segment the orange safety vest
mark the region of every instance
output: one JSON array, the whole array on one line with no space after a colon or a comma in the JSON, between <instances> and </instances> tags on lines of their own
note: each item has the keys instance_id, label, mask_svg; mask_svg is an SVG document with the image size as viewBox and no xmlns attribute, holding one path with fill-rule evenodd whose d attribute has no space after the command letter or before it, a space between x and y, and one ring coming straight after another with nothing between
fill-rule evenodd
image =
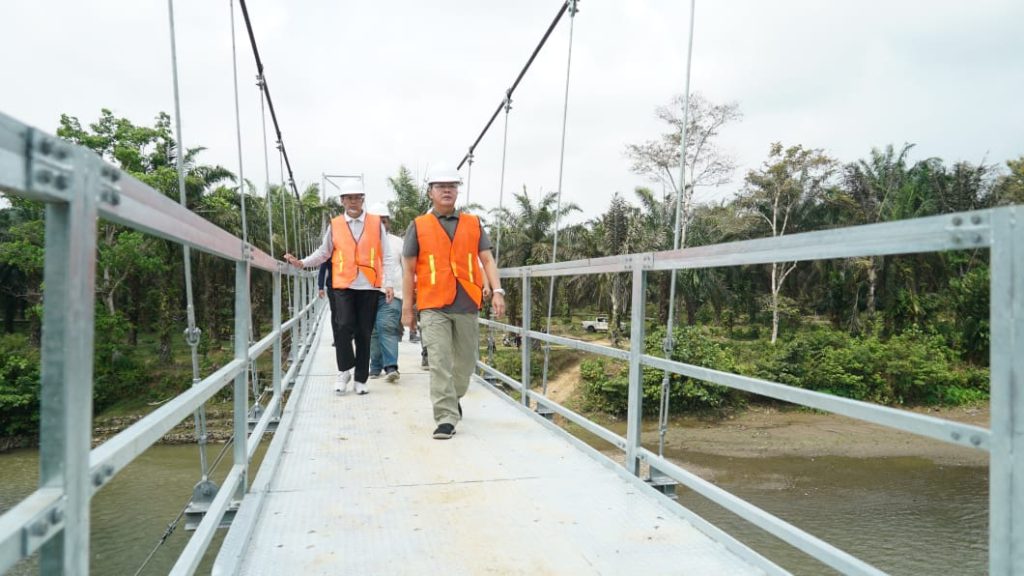
<instances>
[{"instance_id":1,"label":"orange safety vest","mask_svg":"<svg viewBox=\"0 0 1024 576\"><path fill-rule=\"evenodd\" d=\"M420 310L441 308L451 304L456 300L458 282L480 309L482 301L483 273L480 265L478 248L481 236L481 226L478 218L464 213L460 214L453 240L448 235L436 216L431 213L417 217L415 223L419 247L416 269L417 306Z\"/></svg>"},{"instance_id":2,"label":"orange safety vest","mask_svg":"<svg viewBox=\"0 0 1024 576\"><path fill-rule=\"evenodd\" d=\"M365 213L363 231L358 242L354 238L344 215L333 218L331 222L333 249L331 260L331 268L332 288L337 289L346 289L356 278L361 270L373 287L381 288L383 277L383 263L381 241L381 221L378 215Z\"/></svg>"}]
</instances>

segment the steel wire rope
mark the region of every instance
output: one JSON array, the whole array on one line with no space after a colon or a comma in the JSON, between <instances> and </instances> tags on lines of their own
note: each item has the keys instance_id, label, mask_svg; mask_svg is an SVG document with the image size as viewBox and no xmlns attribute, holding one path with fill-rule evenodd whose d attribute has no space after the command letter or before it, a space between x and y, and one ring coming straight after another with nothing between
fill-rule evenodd
<instances>
[{"instance_id":1,"label":"steel wire rope","mask_svg":"<svg viewBox=\"0 0 1024 576\"><path fill-rule=\"evenodd\" d=\"M690 76L693 46L695 6L695 0L691 0L690 9L690 21L684 89L684 107L680 138L680 167L679 186L676 197L673 250L679 250L682 243L681 230L683 196L686 190L685 175L687 130L690 98ZM659 412L659 456L663 456L668 423L668 414L670 406L670 373L666 370L663 374ZM677 270L673 269L671 273L669 306L665 339L662 346L666 359L670 359L674 350L674 334L675 299L677 279Z\"/></svg>"},{"instance_id":2,"label":"steel wire rope","mask_svg":"<svg viewBox=\"0 0 1024 576\"><path fill-rule=\"evenodd\" d=\"M280 148L284 163L287 167L292 189L297 198L299 193L295 187L293 172L284 146L282 134L270 93L269 87L266 82L266 78L262 61L258 49L247 7L245 0L239 0L240 7L242 12L257 68L257 72L264 82L264 89L268 106L275 129L278 144Z\"/></svg>"},{"instance_id":3,"label":"steel wire rope","mask_svg":"<svg viewBox=\"0 0 1024 576\"><path fill-rule=\"evenodd\" d=\"M183 160L185 152L182 135L180 98L176 49L176 39L173 0L168 0L168 18L169 22L173 94L175 110L175 123L177 146L175 157L179 194L179 204L188 209ZM186 293L186 304L187 326L185 333L185 339L191 350L192 386L196 385L201 381L200 375L197 349L200 341L201 331L196 325L191 269L191 252L188 244L183 244L183 264ZM201 473L201 481L207 481L209 476L206 449L207 438L205 404L194 410L194 423L199 450Z\"/></svg>"},{"instance_id":4,"label":"steel wire rope","mask_svg":"<svg viewBox=\"0 0 1024 576\"><path fill-rule=\"evenodd\" d=\"M569 93L573 35L575 16L578 10L576 6L578 0L569 0L570 23L566 74L561 138L558 185L556 197L555 224L551 263L557 262L558 234L559 230L564 167L564 161ZM545 333L550 334L554 289L556 276L552 275L549 282L549 294ZM550 350L550 343L545 341L544 350L544 359L542 375L542 395L546 396Z\"/></svg>"},{"instance_id":5,"label":"steel wire rope","mask_svg":"<svg viewBox=\"0 0 1024 576\"><path fill-rule=\"evenodd\" d=\"M524 66L520 71L510 88L506 92L506 97L510 98L553 31L564 14L572 3L574 6L578 0L566 0L562 5ZM464 164L468 160L503 108L505 104L504 98L495 110L474 142L469 148L467 153L459 163L456 169L461 169Z\"/></svg>"},{"instance_id":6,"label":"steel wire rope","mask_svg":"<svg viewBox=\"0 0 1024 576\"><path fill-rule=\"evenodd\" d=\"M168 524L164 532L134 574L134 576L139 576L145 569L152 560L159 548L166 543L167 540L177 528L192 502L191 497L181 509L173 521ZM210 468L209 474L213 474L222 460L228 449L233 444L234 438L233 432L226 442L225 442Z\"/></svg>"},{"instance_id":7,"label":"steel wire rope","mask_svg":"<svg viewBox=\"0 0 1024 576\"><path fill-rule=\"evenodd\" d=\"M466 190L466 194L464 202L464 207L469 206L470 202L470 197L472 177L472 169L474 161L474 156L472 152L470 152L468 162L468 169Z\"/></svg>"},{"instance_id":8,"label":"steel wire rope","mask_svg":"<svg viewBox=\"0 0 1024 576\"><path fill-rule=\"evenodd\" d=\"M254 312L251 299L252 279L251 261L248 256L251 250L248 238L248 229L246 205L246 184L244 173L238 79L234 0L229 0L231 33L231 45L233 80L233 87L236 133L236 139L239 173L238 182L241 216L242 238L242 252L245 259L246 273L246 292L243 296L246 302L249 316L247 340L250 347L254 341ZM248 363L248 369L251 375L250 386L254 398L254 402L250 409L251 416L259 415L259 405L257 399L259 395L259 383L257 366L255 359Z\"/></svg>"},{"instance_id":9,"label":"steel wire rope","mask_svg":"<svg viewBox=\"0 0 1024 576\"><path fill-rule=\"evenodd\" d=\"M272 199L270 183L270 175L268 145L265 114L266 110L266 103L265 86L263 77L259 74L258 79L258 83L261 99L261 120L264 158L265 164L265 185L267 209L268 227L268 234L269 252L272 258L277 258L274 254L273 221Z\"/></svg>"},{"instance_id":10,"label":"steel wire rope","mask_svg":"<svg viewBox=\"0 0 1024 576\"><path fill-rule=\"evenodd\" d=\"M503 108L505 113L504 121L501 166L499 184L499 204L498 211L499 219L503 219L504 215L503 200L503 196L505 180L508 134L508 119L511 108L511 91L506 91L506 97ZM494 338L495 330L493 326L489 326L488 353L488 361L492 368L496 368L494 361L494 355L495 345ZM495 256L494 258L496 266L500 267L500 255L502 231L505 222L499 222L496 231ZM492 308L492 320L494 320L493 312Z\"/></svg>"}]
</instances>

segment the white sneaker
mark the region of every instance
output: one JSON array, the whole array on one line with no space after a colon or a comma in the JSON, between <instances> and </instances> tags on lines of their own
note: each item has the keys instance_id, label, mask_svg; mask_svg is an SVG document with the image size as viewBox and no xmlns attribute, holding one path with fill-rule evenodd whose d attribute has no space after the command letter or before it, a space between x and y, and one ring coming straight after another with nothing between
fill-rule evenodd
<instances>
[{"instance_id":1,"label":"white sneaker","mask_svg":"<svg viewBox=\"0 0 1024 576\"><path fill-rule=\"evenodd\" d=\"M355 392L359 395L364 395L368 393L368 391L366 383L356 381L354 385Z\"/></svg>"},{"instance_id":2,"label":"white sneaker","mask_svg":"<svg viewBox=\"0 0 1024 576\"><path fill-rule=\"evenodd\" d=\"M351 371L345 371L339 373L336 379L334 388L335 392L341 394L345 394L347 391L348 385L351 379Z\"/></svg>"}]
</instances>

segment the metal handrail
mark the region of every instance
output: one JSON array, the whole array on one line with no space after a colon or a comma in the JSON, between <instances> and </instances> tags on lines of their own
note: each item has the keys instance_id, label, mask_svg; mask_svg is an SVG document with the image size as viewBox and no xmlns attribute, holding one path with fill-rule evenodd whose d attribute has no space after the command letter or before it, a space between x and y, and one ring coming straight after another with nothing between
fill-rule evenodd
<instances>
[{"instance_id":1,"label":"metal handrail","mask_svg":"<svg viewBox=\"0 0 1024 576\"><path fill-rule=\"evenodd\" d=\"M234 382L234 464L172 572L186 574L194 572L230 504L246 493L249 464L261 439L273 419L279 416L285 390L295 379L316 338L325 306L314 296L314 274L297 271L211 223L134 178L124 174L91 151L21 123L0 112L0 191L47 203L45 289L41 380L40 487L0 517L0 572L41 549L40 568L45 573L87 573L89 564L89 509L91 497L115 475L230 382ZM101 218L235 262L235 355L231 361L91 451L93 314L95 294L96 218ZM273 273L273 330L259 342L249 345L249 267ZM248 433L248 364L272 347L274 351L273 393L252 433ZM296 287L295 316L283 323L280 316L282 276L290 276ZM281 374L283 334L291 330L291 366L286 374ZM43 546L53 538L63 538L63 546Z\"/></svg>"},{"instance_id":2,"label":"metal handrail","mask_svg":"<svg viewBox=\"0 0 1024 576\"><path fill-rule=\"evenodd\" d=\"M480 318L480 325L522 335L523 376L518 380L478 361L481 371L503 382L520 394L520 406L527 410L531 399L626 452L625 467L638 476L641 461L843 573L878 574L875 568L707 482L640 446L642 367L649 367L837 414L990 453L990 574L1024 573L1024 506L1024 468L1014 454L1024 449L1024 431L1012 425L1024 415L1024 395L1012 393L1013 384L1024 372L1024 356L1019 349L1024 336L1024 228L1019 221L1024 207L1006 207L659 252L624 255L502 269L499 276L521 281L523 326L514 326ZM962 423L670 360L643 353L646 281L648 272L883 255L890 255L981 248L991 248L991 380L992 430ZM572 276L601 273L631 273L633 280L630 350L622 350L528 329L531 314L530 279L536 277ZM534 339L629 362L629 398L626 440L530 389L529 350Z\"/></svg>"}]
</instances>

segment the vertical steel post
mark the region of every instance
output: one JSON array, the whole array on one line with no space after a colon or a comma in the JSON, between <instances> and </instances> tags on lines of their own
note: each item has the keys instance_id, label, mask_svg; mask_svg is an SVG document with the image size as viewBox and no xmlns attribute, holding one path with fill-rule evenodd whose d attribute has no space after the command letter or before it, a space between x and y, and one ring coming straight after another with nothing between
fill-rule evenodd
<instances>
[{"instance_id":1,"label":"vertical steel post","mask_svg":"<svg viewBox=\"0 0 1024 576\"><path fill-rule=\"evenodd\" d=\"M248 483L247 474L248 396L248 369L242 369L235 378L234 387L234 443L233 450L234 464L246 467L239 485L237 495L239 499L245 494ZM236 262L235 295L235 359L248 362L248 341L250 312L249 308L248 263L250 247L246 244L243 248L243 260Z\"/></svg>"},{"instance_id":2,"label":"vertical steel post","mask_svg":"<svg viewBox=\"0 0 1024 576\"><path fill-rule=\"evenodd\" d=\"M289 300L290 302L290 312L289 319L295 318L298 309L297 304L297 295L299 287L298 280L298 272L295 270L291 270L292 276L291 278L292 288ZM299 339L297 322L292 324L289 351L289 364L294 365L298 357L298 345ZM293 372L293 378L292 382L294 382L294 374L298 372Z\"/></svg>"},{"instance_id":3,"label":"vertical steel post","mask_svg":"<svg viewBox=\"0 0 1024 576\"><path fill-rule=\"evenodd\" d=\"M69 162L74 168L70 184L71 195L69 203L47 204L45 226L44 305L41 352L40 429L40 487L62 488L66 497L63 532L43 545L40 554L40 571L44 574L87 574L89 569L90 499L89 455L91 446L93 381L95 257L97 229L96 191L99 178L81 151L73 150ZM102 474L97 480L101 483L108 479ZM111 173L104 167L104 176L109 178Z\"/></svg>"},{"instance_id":4,"label":"vertical steel post","mask_svg":"<svg viewBox=\"0 0 1024 576\"><path fill-rule=\"evenodd\" d=\"M1024 573L1024 392L1024 355L1020 352L1024 344L1024 226L1019 220L1024 214L1024 210L1018 207L994 213L992 225L990 322L991 328L990 371L991 439L990 470L989 573L994 576L1008 576Z\"/></svg>"},{"instance_id":5,"label":"vertical steel post","mask_svg":"<svg viewBox=\"0 0 1024 576\"><path fill-rule=\"evenodd\" d=\"M273 345L273 367L272 377L273 395L282 400L282 346L281 319L281 304L282 276L279 264L278 270L273 274L272 319L273 324L272 329L276 334ZM273 418L279 418L281 413L281 406L282 402L279 401L277 411Z\"/></svg>"},{"instance_id":6,"label":"vertical steel post","mask_svg":"<svg viewBox=\"0 0 1024 576\"><path fill-rule=\"evenodd\" d=\"M640 361L644 348L644 320L646 285L646 273L643 269L640 260L635 260L633 265L632 280L631 316L628 397L626 452L625 465L630 472L639 476L640 472L638 453L641 443L642 387L642 367Z\"/></svg>"},{"instance_id":7,"label":"vertical steel post","mask_svg":"<svg viewBox=\"0 0 1024 576\"><path fill-rule=\"evenodd\" d=\"M531 376L531 340L528 333L531 326L531 278L528 273L523 273L521 278L522 294L522 326L524 331L521 340L521 382L523 387L521 397L521 401L524 406L529 406L529 391Z\"/></svg>"}]
</instances>

